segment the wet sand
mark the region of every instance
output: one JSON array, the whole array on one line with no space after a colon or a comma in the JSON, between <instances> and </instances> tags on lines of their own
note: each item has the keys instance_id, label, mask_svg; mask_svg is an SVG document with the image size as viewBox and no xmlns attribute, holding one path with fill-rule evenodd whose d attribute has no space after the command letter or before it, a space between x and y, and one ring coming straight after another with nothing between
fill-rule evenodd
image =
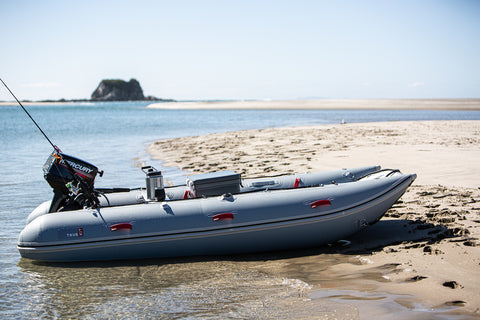
<instances>
[{"instance_id":1,"label":"wet sand","mask_svg":"<svg viewBox=\"0 0 480 320\"><path fill-rule=\"evenodd\" d=\"M480 316L480 240L480 176L478 161L480 157L480 121L419 121L351 124L285 128L274 128L213 134L197 137L187 137L156 141L147 149L154 158L165 160L164 166L174 166L193 173L202 173L228 169L240 172L245 176L273 175L283 173L331 170L339 168L381 164L383 168L397 168L407 173L416 172L419 177L395 206L376 224L367 228L347 241L334 244L328 249L336 253L352 256L355 262L332 263L325 271L333 281L315 281L313 289L338 288L371 292L385 292L417 296L420 304L433 308L443 308L449 312ZM368 274L382 274L381 278L369 279Z\"/></svg>"}]
</instances>

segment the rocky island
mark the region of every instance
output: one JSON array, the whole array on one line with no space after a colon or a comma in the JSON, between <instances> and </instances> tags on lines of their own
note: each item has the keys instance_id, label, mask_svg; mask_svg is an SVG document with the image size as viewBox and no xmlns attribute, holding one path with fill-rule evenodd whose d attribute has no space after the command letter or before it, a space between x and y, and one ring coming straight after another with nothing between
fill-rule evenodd
<instances>
[{"instance_id":1,"label":"rocky island","mask_svg":"<svg viewBox=\"0 0 480 320\"><path fill-rule=\"evenodd\" d=\"M123 80L117 79L112 79L102 80L91 96L91 101L160 101L174 101L157 98L152 96L145 97L142 89L138 81L132 78L127 82Z\"/></svg>"}]
</instances>

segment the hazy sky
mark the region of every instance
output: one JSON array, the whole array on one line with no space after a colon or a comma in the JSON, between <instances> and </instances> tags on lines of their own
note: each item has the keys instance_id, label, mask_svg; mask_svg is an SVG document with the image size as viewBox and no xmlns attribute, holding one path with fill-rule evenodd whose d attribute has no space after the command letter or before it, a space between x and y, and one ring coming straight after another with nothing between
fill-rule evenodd
<instances>
[{"instance_id":1,"label":"hazy sky","mask_svg":"<svg viewBox=\"0 0 480 320\"><path fill-rule=\"evenodd\" d=\"M21 99L89 98L101 79L138 79L146 95L183 100L190 99L278 99L317 98L459 98L480 97L480 1L473 0L429 1L418 0L408 1L306 1L300 0L276 1L210 1L80 0L76 1L0 0L0 76ZM0 100L12 100L4 88L0 88Z\"/></svg>"}]
</instances>

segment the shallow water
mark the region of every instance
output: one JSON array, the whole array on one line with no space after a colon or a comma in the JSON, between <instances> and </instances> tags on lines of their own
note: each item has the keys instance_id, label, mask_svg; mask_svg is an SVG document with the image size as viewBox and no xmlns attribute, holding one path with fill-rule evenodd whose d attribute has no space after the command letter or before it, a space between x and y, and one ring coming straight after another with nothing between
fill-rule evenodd
<instances>
[{"instance_id":1,"label":"shallow water","mask_svg":"<svg viewBox=\"0 0 480 320\"><path fill-rule=\"evenodd\" d=\"M343 318L347 315L355 317L355 310L347 307L342 308L340 303L330 303L321 299L314 301L308 297L312 286L298 279L288 277L288 272L282 271L284 261L242 261L237 259L231 260L196 260L186 259L174 261L149 260L141 262L94 264L71 267L67 265L49 266L36 265L23 260L18 266L25 275L21 285L31 298L40 303L30 304L33 309L23 311L27 317L42 314L63 318L96 316L102 318L112 317L112 313L121 318L231 318L235 319L256 318L270 319L287 318L317 318L319 314L334 314Z\"/></svg>"},{"instance_id":2,"label":"shallow water","mask_svg":"<svg viewBox=\"0 0 480 320\"><path fill-rule=\"evenodd\" d=\"M205 319L351 319L386 318L393 312L403 319L456 319L450 313L448 317L442 313L448 309L429 309L419 304L413 296L397 295L375 291L377 281L384 281L382 268L370 270L367 274L354 275L351 279L339 278L330 271L331 267L341 263L360 263L356 257L347 255L323 253L320 249L297 252L201 259L189 258L162 260L122 261L103 263L41 264L22 259L17 265L21 276L18 282L10 283L12 295L5 298L2 312L5 316L61 318L126 318L145 319L149 318L182 319L200 318Z\"/></svg>"},{"instance_id":3,"label":"shallow water","mask_svg":"<svg viewBox=\"0 0 480 320\"><path fill-rule=\"evenodd\" d=\"M0 107L0 151L2 155L0 189L0 318L13 318L194 318L333 319L355 319L377 314L386 315L393 311L408 319L429 318L442 319L444 310L427 310L412 297L375 292L377 282L384 281L381 269L362 274L339 276L329 270L341 263L360 263L354 256L327 253L324 249L287 253L198 259L150 260L106 263L74 264L40 264L20 258L15 246L17 236L24 226L26 217L37 205L51 197L52 191L43 179L42 166L52 148L18 107ZM64 152L89 161L105 171L104 178L97 178L97 186L135 187L144 185L144 174L135 166L137 161L145 161L160 169L161 162L151 160L145 152L145 147L154 139L275 126L303 125L363 121L454 119L480 119L480 112L416 111L361 111L303 110L257 111L247 110L185 111L144 109L145 104L131 103L113 103L61 105L26 107L53 142L61 147ZM166 179L181 183L184 178L179 170L164 167Z\"/></svg>"}]
</instances>

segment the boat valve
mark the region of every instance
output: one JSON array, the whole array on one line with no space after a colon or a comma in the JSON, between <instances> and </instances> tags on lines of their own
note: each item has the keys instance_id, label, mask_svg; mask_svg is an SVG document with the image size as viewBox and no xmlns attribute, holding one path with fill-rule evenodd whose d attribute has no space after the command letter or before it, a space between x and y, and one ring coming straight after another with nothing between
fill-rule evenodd
<instances>
[{"instance_id":1,"label":"boat valve","mask_svg":"<svg viewBox=\"0 0 480 320\"><path fill-rule=\"evenodd\" d=\"M145 166L141 168L146 175L147 200L154 201L164 201L166 197L165 194L163 179L162 172L157 170L152 166Z\"/></svg>"}]
</instances>

